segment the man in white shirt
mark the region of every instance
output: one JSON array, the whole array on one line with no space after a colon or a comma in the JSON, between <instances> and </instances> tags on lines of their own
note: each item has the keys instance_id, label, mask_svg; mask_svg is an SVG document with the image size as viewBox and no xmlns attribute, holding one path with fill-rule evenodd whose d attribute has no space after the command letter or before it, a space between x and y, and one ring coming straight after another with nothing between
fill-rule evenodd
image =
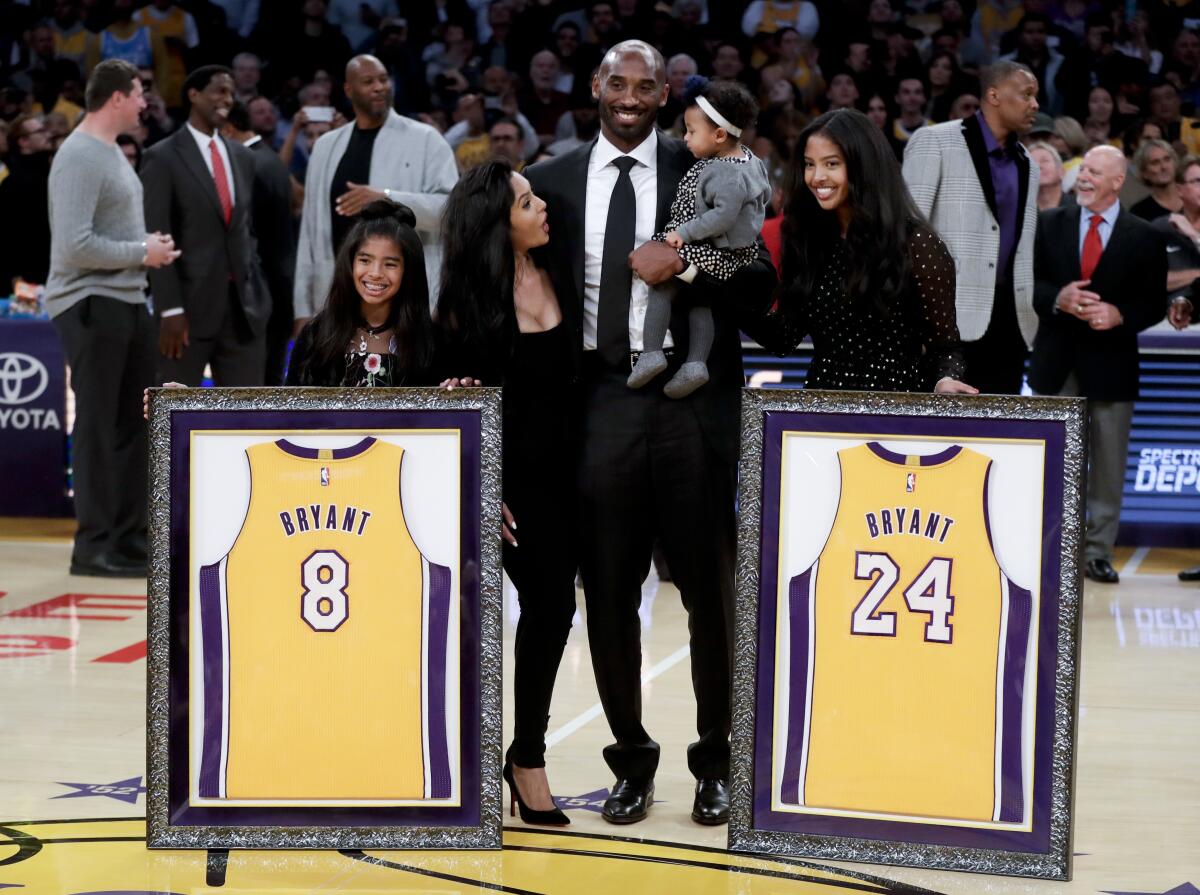
<instances>
[{"instance_id":1,"label":"man in white shirt","mask_svg":"<svg viewBox=\"0 0 1200 895\"><path fill-rule=\"evenodd\" d=\"M739 431L739 392L744 383L739 335L728 295L771 293L777 281L766 253L723 286L699 271L694 262L704 245L675 249L650 239L664 224L679 181L694 160L682 142L653 129L669 91L662 55L641 41L625 41L610 49L592 83L598 101L601 132L596 140L526 169L535 193L547 203L551 238L541 262L549 269L573 344L581 383L583 442L580 471L580 565L587 605L588 635L599 694L616 741L603 752L617 780L602 816L615 824L642 821L653 799L659 748L642 724L640 693L641 642L637 610L656 539L661 543L687 610L699 739L688 748L688 767L698 780L691 818L705 825L728 821L729 705L735 547L734 503ZM667 370L644 389L629 389L625 383L641 349L649 287L675 276L682 280L670 330L675 350ZM711 381L681 400L666 398L661 388L686 356L688 295L701 287L710 295L717 332L709 359Z\"/></svg>"},{"instance_id":2,"label":"man in white shirt","mask_svg":"<svg viewBox=\"0 0 1200 895\"><path fill-rule=\"evenodd\" d=\"M248 149L219 135L233 101L234 84L231 70L220 66L205 66L188 75L183 93L189 108L186 125L145 152L142 173L146 223L151 231L171 232L184 254L179 263L150 272L150 290L159 328L159 378L199 386L206 366L211 365L215 382L223 386L262 385L265 357L265 331L271 300L262 284L250 220L255 165Z\"/></svg>"}]
</instances>

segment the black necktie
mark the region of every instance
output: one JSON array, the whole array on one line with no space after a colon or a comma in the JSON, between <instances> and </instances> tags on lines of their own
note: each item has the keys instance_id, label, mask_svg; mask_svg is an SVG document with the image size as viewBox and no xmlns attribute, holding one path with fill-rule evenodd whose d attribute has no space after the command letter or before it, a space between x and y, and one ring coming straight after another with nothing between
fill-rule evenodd
<instances>
[{"instance_id":1,"label":"black necktie","mask_svg":"<svg viewBox=\"0 0 1200 895\"><path fill-rule=\"evenodd\" d=\"M628 321L632 274L627 258L634 248L636 213L635 191L629 173L636 161L630 156L620 156L611 163L620 171L609 202L604 240L597 316L597 348L606 362L613 366L627 366L629 361Z\"/></svg>"}]
</instances>

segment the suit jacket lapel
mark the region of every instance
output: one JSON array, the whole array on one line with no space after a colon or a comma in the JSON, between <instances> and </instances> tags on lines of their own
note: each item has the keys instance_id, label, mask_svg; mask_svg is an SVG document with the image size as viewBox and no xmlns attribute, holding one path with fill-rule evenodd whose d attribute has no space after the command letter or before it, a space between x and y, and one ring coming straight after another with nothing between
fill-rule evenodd
<instances>
[{"instance_id":1,"label":"suit jacket lapel","mask_svg":"<svg viewBox=\"0 0 1200 895\"><path fill-rule=\"evenodd\" d=\"M1067 265L1068 271L1068 282L1073 282L1081 279L1081 261L1078 237L1081 213L1081 207L1076 204L1068 208L1060 218L1064 231L1061 235L1059 245L1065 244L1068 248L1067 256L1070 260Z\"/></svg>"},{"instance_id":2,"label":"suit jacket lapel","mask_svg":"<svg viewBox=\"0 0 1200 895\"><path fill-rule=\"evenodd\" d=\"M994 218L998 218L996 200L986 148L981 130L977 121L973 115L963 120L963 134L982 190L990 210ZM1023 208L1023 202L1019 207Z\"/></svg>"},{"instance_id":3,"label":"suit jacket lapel","mask_svg":"<svg viewBox=\"0 0 1200 895\"><path fill-rule=\"evenodd\" d=\"M214 210L224 225L224 219L220 201L216 191L214 178L200 152L198 145L185 125L177 133L175 141L175 147L188 171L199 181L201 188L208 197Z\"/></svg>"},{"instance_id":4,"label":"suit jacket lapel","mask_svg":"<svg viewBox=\"0 0 1200 895\"><path fill-rule=\"evenodd\" d=\"M686 159L682 158L678 142L666 135L660 132L658 136L657 157L657 202L655 224L655 232L661 232L669 219L670 207L672 203L680 180L686 172L689 166Z\"/></svg>"},{"instance_id":5,"label":"suit jacket lapel","mask_svg":"<svg viewBox=\"0 0 1200 895\"><path fill-rule=\"evenodd\" d=\"M1016 166L1017 164L1018 180L1017 225L1018 229L1017 238L1019 242L1024 225L1026 203L1029 191L1030 165L1030 159L1023 147L1019 147L1017 151Z\"/></svg>"},{"instance_id":6,"label":"suit jacket lapel","mask_svg":"<svg viewBox=\"0 0 1200 895\"><path fill-rule=\"evenodd\" d=\"M568 209L562 221L552 221L551 226L562 226L565 232L564 244L570 247L571 255L568 260L575 290L576 304L582 316L584 289L586 199L590 158L596 143L595 137L590 143L578 150L570 160L571 168L565 180L564 199Z\"/></svg>"}]
</instances>

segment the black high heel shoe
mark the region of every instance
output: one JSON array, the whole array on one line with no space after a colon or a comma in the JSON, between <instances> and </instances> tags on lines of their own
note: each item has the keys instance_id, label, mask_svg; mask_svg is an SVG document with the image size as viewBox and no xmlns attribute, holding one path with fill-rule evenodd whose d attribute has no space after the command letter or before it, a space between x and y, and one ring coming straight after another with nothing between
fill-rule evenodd
<instances>
[{"instance_id":1,"label":"black high heel shoe","mask_svg":"<svg viewBox=\"0 0 1200 895\"><path fill-rule=\"evenodd\" d=\"M569 825L570 821L564 813L557 807L550 810L538 810L528 807L525 803L515 782L511 761L506 761L503 770L503 776L510 789L510 816L514 816L519 806L521 820L528 824L562 826Z\"/></svg>"}]
</instances>

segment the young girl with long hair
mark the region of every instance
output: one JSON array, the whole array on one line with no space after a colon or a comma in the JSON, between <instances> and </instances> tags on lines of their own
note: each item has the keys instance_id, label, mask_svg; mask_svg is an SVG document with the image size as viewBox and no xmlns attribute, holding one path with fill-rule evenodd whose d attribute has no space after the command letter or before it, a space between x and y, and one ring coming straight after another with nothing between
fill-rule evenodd
<instances>
[{"instance_id":1,"label":"young girl with long hair","mask_svg":"<svg viewBox=\"0 0 1200 895\"><path fill-rule=\"evenodd\" d=\"M332 283L325 305L298 334L291 356L285 384L291 386L422 386L438 384L433 377L433 329L429 306L429 290L422 245L414 228L415 216L409 208L380 199L364 208L338 251Z\"/></svg>"},{"instance_id":2,"label":"young girl with long hair","mask_svg":"<svg viewBox=\"0 0 1200 895\"><path fill-rule=\"evenodd\" d=\"M801 135L791 171L792 181L784 217L782 278L776 308L754 320L745 321L744 330L768 349L784 356L794 350L805 336L811 335L815 350L805 386L813 388L884 391L977 392L959 380L963 372L955 313L955 266L948 250L915 208L884 134L861 112L840 109L820 116Z\"/></svg>"}]
</instances>

